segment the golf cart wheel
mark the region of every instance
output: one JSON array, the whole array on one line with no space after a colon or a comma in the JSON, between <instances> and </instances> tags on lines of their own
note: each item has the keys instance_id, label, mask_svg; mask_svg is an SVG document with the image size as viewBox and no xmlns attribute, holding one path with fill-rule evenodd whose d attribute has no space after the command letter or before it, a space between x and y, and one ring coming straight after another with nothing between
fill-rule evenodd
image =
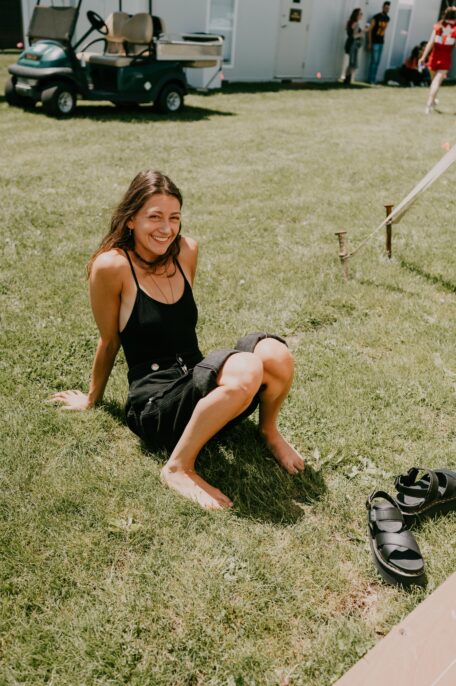
<instances>
[{"instance_id":1,"label":"golf cart wheel","mask_svg":"<svg viewBox=\"0 0 456 686\"><path fill-rule=\"evenodd\" d=\"M6 81L4 92L6 101L10 106L14 106L19 107L26 109L30 109L34 107L36 103L33 99L25 97L17 93L15 87L14 83L11 77Z\"/></svg>"},{"instance_id":2,"label":"golf cart wheel","mask_svg":"<svg viewBox=\"0 0 456 686\"><path fill-rule=\"evenodd\" d=\"M165 114L174 114L178 112L182 109L184 102L184 93L182 88L177 84L169 84L164 86L159 95L155 104L155 107L158 112Z\"/></svg>"},{"instance_id":3,"label":"golf cart wheel","mask_svg":"<svg viewBox=\"0 0 456 686\"><path fill-rule=\"evenodd\" d=\"M43 108L48 115L56 117L69 117L74 113L76 106L76 94L71 85L64 83L60 83L42 91L41 97Z\"/></svg>"}]
</instances>

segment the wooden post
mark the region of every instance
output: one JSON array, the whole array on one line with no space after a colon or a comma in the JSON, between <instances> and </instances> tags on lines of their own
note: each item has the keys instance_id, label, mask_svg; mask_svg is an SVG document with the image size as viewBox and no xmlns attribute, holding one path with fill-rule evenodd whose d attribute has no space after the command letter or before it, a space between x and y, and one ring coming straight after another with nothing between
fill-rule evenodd
<instances>
[{"instance_id":1,"label":"wooden post","mask_svg":"<svg viewBox=\"0 0 456 686\"><path fill-rule=\"evenodd\" d=\"M345 280L348 280L349 276L348 265L349 256L347 246L347 231L339 231L334 234L338 237L339 247L339 256L341 263Z\"/></svg>"},{"instance_id":2,"label":"wooden post","mask_svg":"<svg viewBox=\"0 0 456 686\"><path fill-rule=\"evenodd\" d=\"M386 251L389 258L391 259L392 255L392 223L388 222L386 225ZM392 212L394 205L390 204L385 204L384 206L386 210L386 216L388 217Z\"/></svg>"}]
</instances>

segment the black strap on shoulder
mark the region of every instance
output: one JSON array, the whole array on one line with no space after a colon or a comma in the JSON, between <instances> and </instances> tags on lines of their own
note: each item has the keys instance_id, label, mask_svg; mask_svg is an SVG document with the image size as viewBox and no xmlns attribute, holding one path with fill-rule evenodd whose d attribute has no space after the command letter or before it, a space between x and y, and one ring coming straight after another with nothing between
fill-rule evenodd
<instances>
[{"instance_id":1,"label":"black strap on shoulder","mask_svg":"<svg viewBox=\"0 0 456 686\"><path fill-rule=\"evenodd\" d=\"M138 289L139 291L140 289L139 283L132 263L132 262L127 250L124 250L125 253L129 263L135 283Z\"/></svg>"},{"instance_id":2,"label":"black strap on shoulder","mask_svg":"<svg viewBox=\"0 0 456 686\"><path fill-rule=\"evenodd\" d=\"M176 257L175 262L184 279L185 284L187 282L190 287L190 284L180 264L178 259Z\"/></svg>"}]
</instances>

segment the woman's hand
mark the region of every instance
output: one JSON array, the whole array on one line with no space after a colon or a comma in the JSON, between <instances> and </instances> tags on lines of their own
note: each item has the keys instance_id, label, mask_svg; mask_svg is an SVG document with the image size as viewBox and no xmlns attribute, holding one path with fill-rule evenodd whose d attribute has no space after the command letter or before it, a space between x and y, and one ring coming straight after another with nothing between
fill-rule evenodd
<instances>
[{"instance_id":1,"label":"woman's hand","mask_svg":"<svg viewBox=\"0 0 456 686\"><path fill-rule=\"evenodd\" d=\"M53 394L50 399L51 402L60 403L63 405L63 409L68 410L86 410L91 408L92 406L89 402L88 395L76 390L68 390Z\"/></svg>"}]
</instances>

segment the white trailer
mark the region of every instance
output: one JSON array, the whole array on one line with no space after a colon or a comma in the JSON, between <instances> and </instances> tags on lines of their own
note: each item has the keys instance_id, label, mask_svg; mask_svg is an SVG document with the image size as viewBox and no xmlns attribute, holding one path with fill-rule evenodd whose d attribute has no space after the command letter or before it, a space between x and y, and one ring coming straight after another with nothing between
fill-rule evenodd
<instances>
[{"instance_id":1,"label":"white trailer","mask_svg":"<svg viewBox=\"0 0 456 686\"><path fill-rule=\"evenodd\" d=\"M340 75L345 37L345 25L353 8L361 7L366 21L381 9L382 0L151 0L122 0L122 10L132 13L148 11L151 5L154 15L161 17L169 34L200 32L223 35L225 44L223 75L226 80L252 82L290 79L300 81L335 81ZM386 35L385 46L378 74L381 79L387 68L400 66L416 44L428 38L440 12L441 0L392 0L390 14L391 19ZM220 80L215 69L188 70L188 79L192 85L202 87L212 79L211 87L220 86ZM86 0L83 9L92 9L104 17L117 8L119 0ZM365 48L360 48L357 80L363 80L367 74L369 55ZM24 26L28 26L35 0L22 0ZM80 21L79 32L85 30L85 23ZM451 73L456 74L456 64Z\"/></svg>"}]
</instances>

